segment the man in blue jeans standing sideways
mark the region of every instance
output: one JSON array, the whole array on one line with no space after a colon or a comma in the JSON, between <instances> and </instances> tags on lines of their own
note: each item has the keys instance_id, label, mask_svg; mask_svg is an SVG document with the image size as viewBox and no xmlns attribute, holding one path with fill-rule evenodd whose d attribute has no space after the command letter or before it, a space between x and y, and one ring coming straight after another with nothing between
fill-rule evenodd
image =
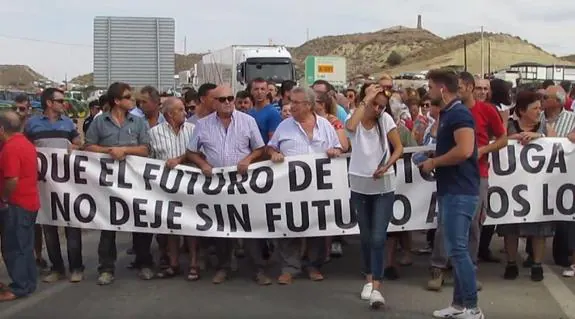
<instances>
[{"instance_id":1,"label":"man in blue jeans standing sideways","mask_svg":"<svg viewBox=\"0 0 575 319\"><path fill-rule=\"evenodd\" d=\"M0 209L3 227L1 240L3 256L7 271L12 281L8 286L0 283L0 302L11 301L31 294L36 290L37 282L37 271L34 253L34 247L35 223L40 204L37 181L37 161L36 150L33 144L20 132L22 123L18 115L14 111L0 112L0 140L3 144L0 154Z\"/></svg>"},{"instance_id":2,"label":"man in blue jeans standing sideways","mask_svg":"<svg viewBox=\"0 0 575 319\"><path fill-rule=\"evenodd\" d=\"M420 167L423 172L429 173L435 170L440 221L444 231L444 243L447 254L453 266L454 291L452 304L448 307L434 312L433 317L438 318L475 319L484 319L484 315L478 306L475 268L470 255L468 247L470 229L479 201L479 187L480 181L477 158L477 145L475 139L473 115L457 96L458 88L458 75L450 70L439 69L430 71L427 76L429 81L429 96L441 106L435 156L422 163Z\"/></svg>"}]
</instances>

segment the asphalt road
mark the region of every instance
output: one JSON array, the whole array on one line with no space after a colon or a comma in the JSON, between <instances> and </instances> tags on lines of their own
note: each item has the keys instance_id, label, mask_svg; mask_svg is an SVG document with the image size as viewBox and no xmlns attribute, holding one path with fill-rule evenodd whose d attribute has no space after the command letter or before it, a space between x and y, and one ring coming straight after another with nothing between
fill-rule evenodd
<instances>
[{"instance_id":1,"label":"asphalt road","mask_svg":"<svg viewBox=\"0 0 575 319\"><path fill-rule=\"evenodd\" d=\"M298 279L290 286L275 285L260 288L250 280L249 271L240 265L240 271L229 281L217 286L210 283L212 273L207 271L199 282L186 282L183 278L143 281L138 279L135 272L125 268L133 258L124 254L119 255L117 278L112 286L101 287L96 285L97 248L98 232L90 231L84 235L86 273L87 277L83 283L73 284L64 281L53 284L40 284L36 293L29 297L0 305L0 318L191 318L319 318L341 319L358 318L431 318L432 311L449 303L453 287L448 286L440 292L428 292L423 288L427 280L427 256L416 256L414 266L402 268L400 280L385 283L384 293L387 303L385 309L378 311L369 310L367 304L359 299L359 292L363 283L359 273L359 251L356 240L352 238L344 251L344 257L333 261L325 267L326 281L314 283L304 279ZM560 278L560 269L554 266L545 266L545 281L538 283L531 282L525 269L518 280L511 282L502 280L503 265L494 264L480 264L479 277L485 287L480 294L480 304L488 318L515 319L575 319L575 279ZM118 237L119 251L125 252L130 242L128 234L122 234ZM0 281L10 282L5 270L0 268ZM499 239L493 244L496 250L502 246ZM421 244L423 236L418 235L417 239Z\"/></svg>"}]
</instances>

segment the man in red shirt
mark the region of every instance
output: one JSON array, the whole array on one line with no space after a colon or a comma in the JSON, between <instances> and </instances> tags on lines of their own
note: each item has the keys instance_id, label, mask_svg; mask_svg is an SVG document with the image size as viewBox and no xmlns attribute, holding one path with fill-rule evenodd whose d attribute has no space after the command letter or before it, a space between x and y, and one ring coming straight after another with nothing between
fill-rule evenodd
<instances>
[{"instance_id":1,"label":"man in red shirt","mask_svg":"<svg viewBox=\"0 0 575 319\"><path fill-rule=\"evenodd\" d=\"M37 272L34 253L34 243L35 223L40 204L37 182L37 160L35 147L20 131L22 123L17 113L10 111L0 114L0 139L3 145L0 155L0 202L6 207L2 215L3 223L2 241L4 261L12 282L8 287L0 283L0 288L6 288L0 294L0 301L9 301L29 295L36 290L37 282Z\"/></svg>"},{"instance_id":2,"label":"man in red shirt","mask_svg":"<svg viewBox=\"0 0 575 319\"><path fill-rule=\"evenodd\" d=\"M479 214L475 214L480 218L475 228L472 228L472 232L470 236L472 244L470 247L472 253L472 257L477 258L479 253L482 260L489 259L493 259L488 252L479 252L479 238L480 234L479 229L485 218L485 211L487 206L489 183L488 185L489 169L488 153L497 152L502 148L507 146L507 136L505 126L497 110L494 106L484 102L476 101L474 97L475 81L473 76L467 72L461 72L459 78L459 94L464 104L468 106L473 116L475 123L475 137L478 148L478 159L480 178L480 197ZM493 143L489 143L493 137L495 139Z\"/></svg>"}]
</instances>

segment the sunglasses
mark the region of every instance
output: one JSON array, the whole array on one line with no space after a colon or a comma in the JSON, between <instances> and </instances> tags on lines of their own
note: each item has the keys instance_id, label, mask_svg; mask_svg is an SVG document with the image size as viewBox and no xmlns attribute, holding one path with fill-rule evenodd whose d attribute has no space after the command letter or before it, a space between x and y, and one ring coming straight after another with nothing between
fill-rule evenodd
<instances>
[{"instance_id":1,"label":"sunglasses","mask_svg":"<svg viewBox=\"0 0 575 319\"><path fill-rule=\"evenodd\" d=\"M224 96L222 97L217 97L216 100L217 100L221 103L230 102L234 101L235 97L233 96Z\"/></svg>"},{"instance_id":2,"label":"sunglasses","mask_svg":"<svg viewBox=\"0 0 575 319\"><path fill-rule=\"evenodd\" d=\"M12 109L13 111L20 112L25 112L29 109L26 107L19 107L13 106Z\"/></svg>"},{"instance_id":3,"label":"sunglasses","mask_svg":"<svg viewBox=\"0 0 575 319\"><path fill-rule=\"evenodd\" d=\"M132 95L124 95L126 96L122 96L121 99L124 100L122 99L131 100L132 99Z\"/></svg>"},{"instance_id":4,"label":"sunglasses","mask_svg":"<svg viewBox=\"0 0 575 319\"><path fill-rule=\"evenodd\" d=\"M427 108L428 108L432 105L429 103L424 103L423 102L422 107Z\"/></svg>"}]
</instances>

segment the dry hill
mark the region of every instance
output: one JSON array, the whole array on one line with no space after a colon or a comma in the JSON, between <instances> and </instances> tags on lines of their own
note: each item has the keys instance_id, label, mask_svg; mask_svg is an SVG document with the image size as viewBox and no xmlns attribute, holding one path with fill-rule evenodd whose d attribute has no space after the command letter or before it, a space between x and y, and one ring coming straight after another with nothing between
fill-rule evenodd
<instances>
[{"instance_id":1,"label":"dry hill","mask_svg":"<svg viewBox=\"0 0 575 319\"><path fill-rule=\"evenodd\" d=\"M408 55L412 52L424 49L441 43L443 39L427 30L410 28L400 26L369 33L362 33L334 36L327 36L314 39L307 42L298 47L290 49L299 68L303 73L303 63L307 55L330 55L347 57L348 75L354 75L364 73L370 73L380 71L386 67L386 61L389 55L394 51L398 53L402 56Z\"/></svg>"},{"instance_id":2,"label":"dry hill","mask_svg":"<svg viewBox=\"0 0 575 319\"><path fill-rule=\"evenodd\" d=\"M473 73L481 73L481 33L468 33L448 38L434 45L412 53L405 57L401 64L385 71L393 74L401 72L413 72L451 65L464 66L464 42L467 42L467 60L468 70ZM490 70L494 71L504 69L510 65L522 62L535 62L543 64L572 64L520 38L506 34L484 33L484 50L485 72L488 72L488 63L490 55Z\"/></svg>"},{"instance_id":3,"label":"dry hill","mask_svg":"<svg viewBox=\"0 0 575 319\"><path fill-rule=\"evenodd\" d=\"M575 62L575 54L570 55L561 57L562 60L570 61L571 62Z\"/></svg>"},{"instance_id":4,"label":"dry hill","mask_svg":"<svg viewBox=\"0 0 575 319\"><path fill-rule=\"evenodd\" d=\"M36 72L28 66L24 65L0 65L0 87L7 87L25 89L33 87L33 82L38 81L45 81L48 79L40 74Z\"/></svg>"}]
</instances>

